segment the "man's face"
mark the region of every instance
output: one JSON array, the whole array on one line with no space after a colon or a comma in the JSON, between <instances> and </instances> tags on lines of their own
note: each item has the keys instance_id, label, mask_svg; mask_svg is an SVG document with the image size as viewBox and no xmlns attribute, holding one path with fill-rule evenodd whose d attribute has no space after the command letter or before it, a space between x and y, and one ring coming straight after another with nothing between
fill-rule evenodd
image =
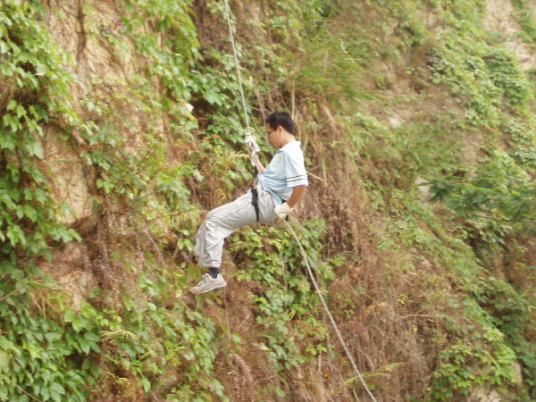
<instances>
[{"instance_id":1,"label":"man's face","mask_svg":"<svg viewBox=\"0 0 536 402\"><path fill-rule=\"evenodd\" d=\"M269 125L271 124L266 124L266 128L268 137L268 142L273 146L277 148L281 147L280 146L281 138L281 126L279 126L275 129L274 129Z\"/></svg>"}]
</instances>

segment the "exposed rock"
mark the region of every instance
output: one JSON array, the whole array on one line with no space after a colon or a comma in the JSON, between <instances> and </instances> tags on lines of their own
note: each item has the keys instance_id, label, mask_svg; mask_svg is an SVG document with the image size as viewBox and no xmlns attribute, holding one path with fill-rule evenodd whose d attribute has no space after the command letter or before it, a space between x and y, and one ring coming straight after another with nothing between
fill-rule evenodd
<instances>
[{"instance_id":1,"label":"exposed rock","mask_svg":"<svg viewBox=\"0 0 536 402\"><path fill-rule=\"evenodd\" d=\"M422 199L427 201L430 197L430 190L432 186L432 185L427 183L429 182L422 177L418 176L415 181L415 184L419 190L422 195Z\"/></svg>"},{"instance_id":2,"label":"exposed rock","mask_svg":"<svg viewBox=\"0 0 536 402\"><path fill-rule=\"evenodd\" d=\"M86 179L84 175L84 168L82 162L75 153L71 151L67 148L67 144L63 143L57 136L49 132L45 137L43 141L43 148L46 156L45 161L52 175L53 188L55 197L60 201L67 203L70 209L64 216L60 215L58 218L67 224L71 224L85 218L91 216L91 196L89 193Z\"/></svg>"},{"instance_id":3,"label":"exposed rock","mask_svg":"<svg viewBox=\"0 0 536 402\"><path fill-rule=\"evenodd\" d=\"M389 119L389 125L390 123L391 127L396 128L400 127L402 124L402 122L398 116L391 116Z\"/></svg>"},{"instance_id":4,"label":"exposed rock","mask_svg":"<svg viewBox=\"0 0 536 402\"><path fill-rule=\"evenodd\" d=\"M498 392L494 390L490 390L483 387L475 388L467 400L469 402L501 402L502 400L501 396Z\"/></svg>"},{"instance_id":5,"label":"exposed rock","mask_svg":"<svg viewBox=\"0 0 536 402\"><path fill-rule=\"evenodd\" d=\"M64 250L54 252L50 262L44 262L39 265L40 269L54 277L63 291L70 297L71 307L76 310L80 309L82 302L87 299L90 293L96 285L96 280L85 262L87 253L85 247L79 244L69 243Z\"/></svg>"},{"instance_id":6,"label":"exposed rock","mask_svg":"<svg viewBox=\"0 0 536 402\"><path fill-rule=\"evenodd\" d=\"M504 36L504 40L503 45L508 49L514 52L517 56L523 69L528 70L536 67L536 53L527 43L523 42L518 33L522 31L521 27L514 17L515 10L511 1L497 0L488 0L485 2L486 14L484 21L484 26L490 30L502 32ZM530 0L529 7L532 11L533 16L536 9L536 1Z\"/></svg>"}]
</instances>

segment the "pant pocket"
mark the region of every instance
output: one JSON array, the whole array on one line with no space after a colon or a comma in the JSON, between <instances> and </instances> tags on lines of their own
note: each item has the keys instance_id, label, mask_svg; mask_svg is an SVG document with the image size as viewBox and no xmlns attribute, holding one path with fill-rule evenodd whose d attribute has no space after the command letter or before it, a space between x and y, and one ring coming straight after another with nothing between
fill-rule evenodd
<instances>
[{"instance_id":1,"label":"pant pocket","mask_svg":"<svg viewBox=\"0 0 536 402\"><path fill-rule=\"evenodd\" d=\"M259 191L263 191L259 195L260 222L265 223L272 222L276 217L274 211L275 203L272 196L269 192L262 190Z\"/></svg>"}]
</instances>

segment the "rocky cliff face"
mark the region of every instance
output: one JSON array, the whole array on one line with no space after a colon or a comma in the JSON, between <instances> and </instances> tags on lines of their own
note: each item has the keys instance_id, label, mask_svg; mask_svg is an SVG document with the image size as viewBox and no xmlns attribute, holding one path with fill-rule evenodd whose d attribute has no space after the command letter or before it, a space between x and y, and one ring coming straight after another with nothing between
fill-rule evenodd
<instances>
[{"instance_id":1,"label":"rocky cliff face","mask_svg":"<svg viewBox=\"0 0 536 402\"><path fill-rule=\"evenodd\" d=\"M484 21L485 27L491 31L502 33L501 43L508 49L515 53L523 69L526 71L532 70L536 64L536 59L534 53L530 45L523 41L521 36L522 28L515 17L516 11L512 3L508 2L494 1L485 1L485 17ZM530 1L526 3L531 13L535 11L536 2Z\"/></svg>"},{"instance_id":2,"label":"rocky cliff face","mask_svg":"<svg viewBox=\"0 0 536 402\"><path fill-rule=\"evenodd\" d=\"M95 375L98 390L79 397L95 400L265 400L329 401L366 399L366 394L350 369L305 276L298 271L301 263L281 228L238 232L229 246L223 269L230 278L228 290L212 299L195 300L183 295L200 273L177 256L192 249L192 236L204 212L244 190L251 173L242 146L239 102L222 3L213 1L44 1L34 17L49 33L52 44L70 57L62 65L71 74L64 109L53 111L39 139L44 154L38 165L47 176L47 190L63 211L56 221L77 231L81 240L65 243L50 239L51 258L37 258L37 267L54 277L64 298L61 309L73 309L64 324L85 320L74 332L98 333L100 347L89 350L77 345L65 364ZM519 339L497 322L512 311L492 303L494 293L515 294L510 285L534 281L525 269L534 259L531 232L501 238L498 250L474 245L496 229L455 214L430 199L440 191L424 178L442 162L441 153L452 154L450 173L464 180L478 175L477 167L462 172L462 165L479 165L506 124L483 121L484 106L504 112L498 100L487 105L467 86L482 79L482 67L492 56L476 49L449 79L457 50L442 42L472 16L482 33L473 41L488 41L496 48L511 50L522 82L535 68L534 40L521 35L520 4L527 13L536 11L536 2L484 1L474 13L440 2L403 2L383 5L312 2L306 11L299 2L260 1L232 4L248 102L255 127L261 130L263 117L272 110L286 108L295 116L307 157L312 186L298 214L309 230L302 233L349 347L379 400L431 399L488 401L533 396L535 367L512 344L521 339L529 344L534 334L521 323ZM522 101L504 113L524 123L533 119L515 110ZM484 278L495 276L504 281L502 288ZM29 392L45 400L45 395L26 383ZM523 100L527 112L535 110L529 100ZM500 84L484 93L495 97ZM520 321L533 312L523 310ZM459 37L477 35L469 30ZM42 309L37 301L31 311Z\"/></svg>"},{"instance_id":3,"label":"rocky cliff face","mask_svg":"<svg viewBox=\"0 0 536 402\"><path fill-rule=\"evenodd\" d=\"M111 2L102 1L91 5L89 16L83 2L68 4L59 1L51 4L43 16L43 20L55 43L71 57L74 63L70 65L76 78L70 85L72 107L82 115L90 115L86 102L88 97L101 97L112 103L115 94L128 93L131 76L139 71L145 60L137 60L133 42L127 39L124 50L119 58L105 37L109 35L125 35L125 28L122 22L124 11L121 6ZM53 185L59 199L66 201L71 210L63 219L69 224L86 220L92 216L91 201L95 177L79 157L80 149L73 150L58 140L57 134L52 128L44 140L45 162L55 180ZM484 3L484 28L501 34L500 43L515 53L524 71L531 71L536 65L536 56L530 45L522 40L520 33L522 29L514 17L515 7L509 2L490 0ZM225 21L220 17L214 17L204 4L199 3L195 11L198 30L207 44L217 43L228 47ZM426 105L416 107L401 105L400 109L392 111L394 117L389 117L389 123L397 128L401 123L400 116L404 116L403 122L410 120ZM134 129L124 134L133 136L128 142L134 149L144 146L143 142L135 137L141 127L140 123L144 118L143 114L134 113L128 115ZM263 14L256 4L251 4L239 11L244 19L258 24ZM398 88L394 93L399 95L412 92L411 81L403 76L391 74L390 78ZM433 13L427 13L428 27L433 30L439 24ZM154 128L165 136L164 122ZM324 109L328 124L333 120L328 109ZM536 2L528 1L530 9L536 9ZM83 139L78 138L80 147L88 146ZM145 23L142 29L150 33L149 23ZM393 71L396 67L385 65L386 71ZM340 216L340 211L328 215ZM356 221L356 216L344 220ZM99 82L98 78L105 78L105 82ZM478 148L478 140L472 143ZM214 32L217 25L217 40ZM276 107L272 100L270 107ZM468 160L476 161L474 157ZM472 146L470 141L467 146Z\"/></svg>"},{"instance_id":4,"label":"rocky cliff face","mask_svg":"<svg viewBox=\"0 0 536 402\"><path fill-rule=\"evenodd\" d=\"M102 109L103 105L111 109L124 109L120 112L129 120L131 129L120 132L133 155L144 145L139 137L143 128L141 122L147 117L139 110L128 110L123 97L128 96L132 79L144 61L137 59L132 41L126 38L124 26L121 21L125 12L122 5L107 1L88 3L83 1L69 2L56 1L47 5L42 19L55 44L69 55L70 63L65 67L74 74L74 80L69 83L70 105L83 119L105 119L110 110ZM91 231L99 219L95 209L95 197L99 198L97 186L98 175L95 167L85 162L82 154L93 145L75 131L72 142L61 141L57 128L51 126L46 132L43 142L45 156L44 161L51 176L51 186L57 200L68 204L67 213L59 218L64 223ZM52 261L39 264L44 271L53 275L71 299L74 307L78 308L98 283L90 264L87 244L69 244L66 249L53 250ZM125 47L119 55L108 39L123 35ZM161 124L154 128L165 135ZM93 104L102 101L100 108Z\"/></svg>"}]
</instances>

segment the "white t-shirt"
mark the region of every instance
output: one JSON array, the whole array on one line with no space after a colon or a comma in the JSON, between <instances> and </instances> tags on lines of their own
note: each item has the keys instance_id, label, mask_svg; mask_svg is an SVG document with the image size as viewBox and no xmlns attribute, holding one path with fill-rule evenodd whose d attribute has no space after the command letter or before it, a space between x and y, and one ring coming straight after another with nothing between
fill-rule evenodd
<instances>
[{"instance_id":1,"label":"white t-shirt","mask_svg":"<svg viewBox=\"0 0 536 402\"><path fill-rule=\"evenodd\" d=\"M257 177L264 190L268 191L273 195L276 202L280 204L284 200L288 200L292 193L293 188L302 185L308 185L308 181L304 163L304 158L300 141L292 141L278 150L266 168L264 173L259 173Z\"/></svg>"}]
</instances>

